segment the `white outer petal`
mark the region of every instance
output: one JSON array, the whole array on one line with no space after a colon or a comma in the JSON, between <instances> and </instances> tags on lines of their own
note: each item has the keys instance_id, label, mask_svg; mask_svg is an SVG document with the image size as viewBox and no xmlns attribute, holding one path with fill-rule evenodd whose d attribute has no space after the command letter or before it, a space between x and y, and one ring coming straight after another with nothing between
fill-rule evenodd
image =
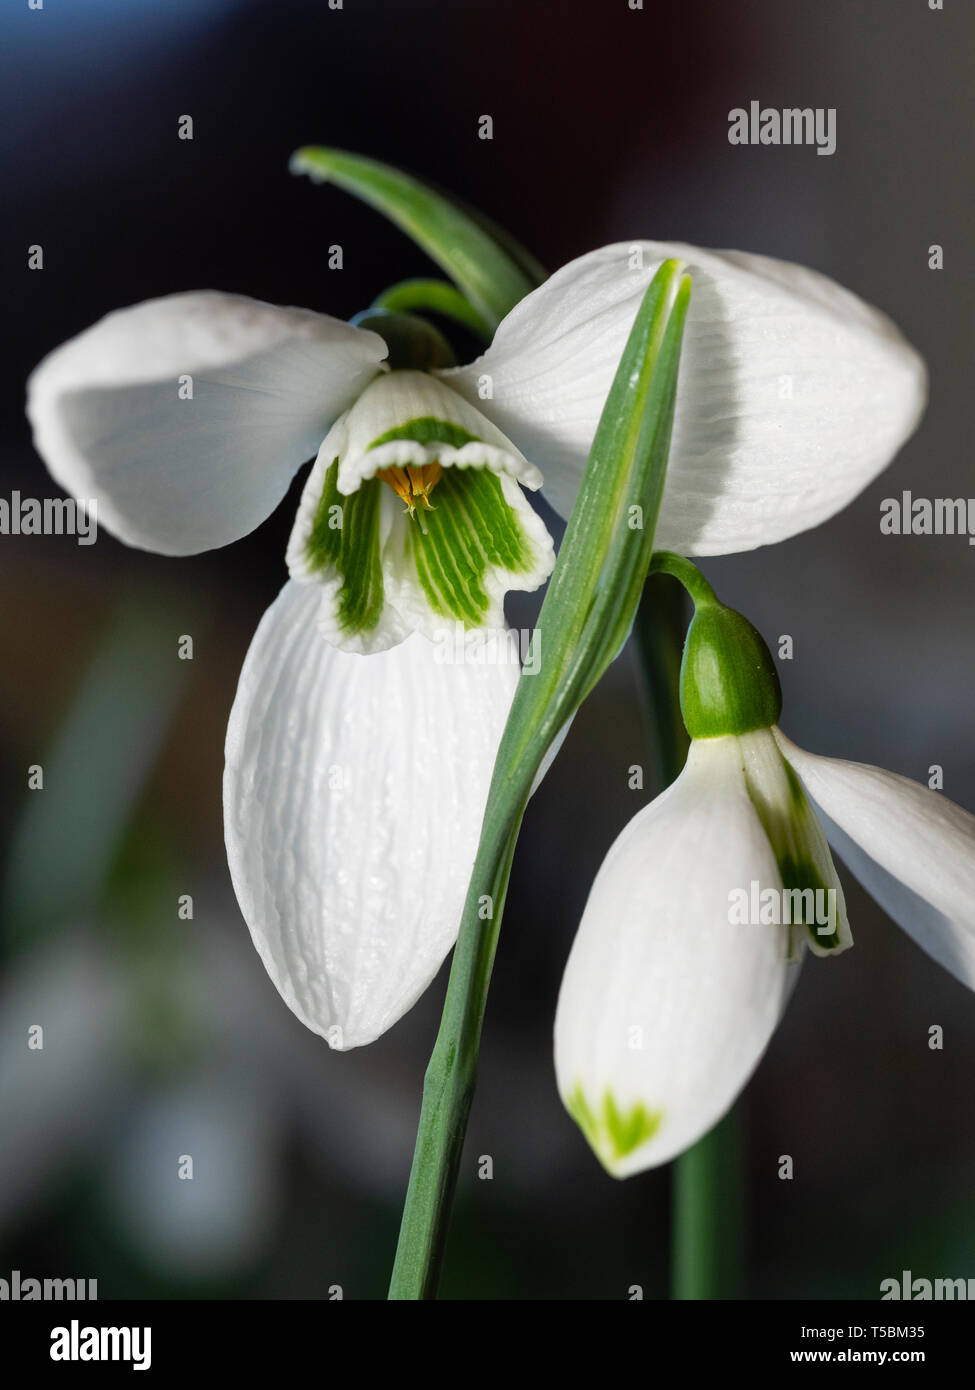
<instances>
[{"instance_id":1,"label":"white outer petal","mask_svg":"<svg viewBox=\"0 0 975 1390\"><path fill-rule=\"evenodd\" d=\"M975 988L975 817L938 793L906 778L875 767L806 753L776 730L780 746L824 816L828 836L838 854L881 906L932 958L971 988Z\"/></svg>"},{"instance_id":2,"label":"white outer petal","mask_svg":"<svg viewBox=\"0 0 975 1390\"><path fill-rule=\"evenodd\" d=\"M712 1127L731 1106L760 1059L785 1007L798 966L786 962L786 928L731 925L729 892L755 882L781 891L782 882L766 836L746 792L736 738L719 738L693 742L687 764L677 781L631 821L613 845L594 883L564 976L555 1023L556 1070L560 1093L566 1103L580 1084L591 1107L597 1108L608 1088L624 1112L639 1104L663 1116L656 1134L620 1161L603 1152L600 1159L613 1175L623 1177L670 1160ZM642 1029L643 1047L630 1046L632 1028Z\"/></svg>"},{"instance_id":3,"label":"white outer petal","mask_svg":"<svg viewBox=\"0 0 975 1390\"><path fill-rule=\"evenodd\" d=\"M332 421L378 373L387 348L379 336L307 310L276 307L241 296L204 291L176 294L115 311L47 356L29 378L27 407L36 446L56 481L76 498L97 503L97 520L129 545L166 554L190 554L228 544L255 529L279 504L297 467L316 452ZM193 399L179 399L179 377L193 378Z\"/></svg>"},{"instance_id":4,"label":"white outer petal","mask_svg":"<svg viewBox=\"0 0 975 1390\"><path fill-rule=\"evenodd\" d=\"M388 652L367 656L344 653L324 642L317 629L318 587L289 581L262 620L244 664L227 734L224 794L228 860L241 909L267 970L286 1002L302 1021L340 1051L370 1042L395 1023L426 989L455 940L480 831L490 775L519 670L509 662L451 664L423 636L414 636Z\"/></svg>"},{"instance_id":5,"label":"white outer petal","mask_svg":"<svg viewBox=\"0 0 975 1390\"><path fill-rule=\"evenodd\" d=\"M494 400L478 403L544 472L546 497L564 517L571 511L597 422L643 293L663 258L676 257L688 262L693 286L685 333L669 473L656 535L656 545L698 555L738 551L781 540L820 523L845 506L886 466L916 427L926 399L925 365L889 319L825 277L798 266L746 253L707 251L681 244L645 242L611 245L571 262L518 304L502 323L489 350L472 364L442 374L454 389L476 400L478 377L492 377ZM642 247L643 269L629 269L635 246Z\"/></svg>"}]
</instances>

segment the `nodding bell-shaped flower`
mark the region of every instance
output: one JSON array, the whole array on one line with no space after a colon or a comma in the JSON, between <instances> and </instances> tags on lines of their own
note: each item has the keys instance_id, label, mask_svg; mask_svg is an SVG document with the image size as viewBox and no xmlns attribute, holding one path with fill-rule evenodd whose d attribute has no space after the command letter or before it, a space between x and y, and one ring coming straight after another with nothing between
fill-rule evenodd
<instances>
[{"instance_id":1,"label":"nodding bell-shaped flower","mask_svg":"<svg viewBox=\"0 0 975 1390\"><path fill-rule=\"evenodd\" d=\"M555 1062L560 1095L607 1171L620 1178L667 1162L705 1134L729 1109L759 1061L787 1003L806 946L816 955L836 955L852 944L842 891L827 839L889 914L934 958L971 987L975 987L975 817L923 786L875 768L804 753L777 728L782 696L766 644L745 618L720 604L699 575L692 591L697 609L688 632L681 673L681 707L691 741L687 763L677 780L629 823L610 850L595 880L565 971L555 1020Z\"/></svg>"},{"instance_id":2,"label":"nodding bell-shaped flower","mask_svg":"<svg viewBox=\"0 0 975 1390\"><path fill-rule=\"evenodd\" d=\"M542 476L480 412L430 373L401 370L379 375L328 432L308 477L286 557L294 580L321 582L320 628L327 641L346 650L373 652L394 646L415 631L435 640L449 623L461 623L467 628L504 627L503 598L510 589L534 590L548 577L554 562L553 543L542 520L528 502L521 488L538 489Z\"/></svg>"},{"instance_id":3,"label":"nodding bell-shaped flower","mask_svg":"<svg viewBox=\"0 0 975 1390\"><path fill-rule=\"evenodd\" d=\"M261 624L246 661L228 730L225 788L226 840L235 889L255 943L280 993L304 1022L342 1049L367 1042L394 1023L427 984L454 940L483 813L488 779L517 675L501 625L504 593L543 583L553 564L552 540L524 494L543 483L550 502L567 517L614 373L647 285L665 258L685 260L696 284L685 332L670 468L657 534L688 554L733 551L783 539L832 516L885 467L916 425L926 396L924 365L888 320L822 276L767 258L644 242L605 247L565 266L512 310L479 360L458 368L441 336L423 320L373 310L354 323L219 292L185 292L116 311L49 355L29 378L27 406L36 445L55 479L125 543L162 554L187 555L228 544L252 531L277 507L301 463L314 456L288 549L289 581ZM473 666L444 661L434 638L458 627L485 636Z\"/></svg>"}]
</instances>

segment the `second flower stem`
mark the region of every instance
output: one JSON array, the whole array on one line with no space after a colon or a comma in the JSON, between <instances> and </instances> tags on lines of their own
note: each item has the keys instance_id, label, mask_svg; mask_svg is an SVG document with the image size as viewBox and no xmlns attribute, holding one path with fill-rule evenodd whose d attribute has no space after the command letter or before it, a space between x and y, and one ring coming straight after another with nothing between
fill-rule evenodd
<instances>
[{"instance_id":1,"label":"second flower stem","mask_svg":"<svg viewBox=\"0 0 975 1390\"><path fill-rule=\"evenodd\" d=\"M737 1106L708 1133L673 1163L671 1296L677 1300L704 1300L725 1299L738 1297L742 1223L741 1184L741 1125Z\"/></svg>"}]
</instances>

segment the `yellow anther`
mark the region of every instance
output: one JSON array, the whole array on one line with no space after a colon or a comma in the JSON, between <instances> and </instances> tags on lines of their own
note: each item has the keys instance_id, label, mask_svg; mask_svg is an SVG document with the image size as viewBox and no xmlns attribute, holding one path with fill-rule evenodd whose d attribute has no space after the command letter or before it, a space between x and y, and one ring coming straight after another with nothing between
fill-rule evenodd
<instances>
[{"instance_id":1,"label":"yellow anther","mask_svg":"<svg viewBox=\"0 0 975 1390\"><path fill-rule=\"evenodd\" d=\"M438 461L418 466L392 466L378 471L376 476L390 487L404 502L411 517L414 516L418 504L426 510L432 510L433 506L429 499L429 495L442 475L442 468Z\"/></svg>"}]
</instances>

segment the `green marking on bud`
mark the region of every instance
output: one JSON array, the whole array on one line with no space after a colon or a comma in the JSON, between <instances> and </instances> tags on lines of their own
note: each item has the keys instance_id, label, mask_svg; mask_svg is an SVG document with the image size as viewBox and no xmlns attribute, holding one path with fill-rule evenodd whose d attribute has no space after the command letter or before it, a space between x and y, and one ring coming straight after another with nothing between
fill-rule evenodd
<instances>
[{"instance_id":1,"label":"green marking on bud","mask_svg":"<svg viewBox=\"0 0 975 1390\"><path fill-rule=\"evenodd\" d=\"M382 483L375 479L366 481L355 493L346 497L339 493L337 484L339 460L335 459L327 471L323 489L305 551L310 570L317 573L334 567L344 579L338 599L339 624L346 634L371 631L378 623L384 605L384 590L379 541L379 506Z\"/></svg>"},{"instance_id":2,"label":"green marking on bud","mask_svg":"<svg viewBox=\"0 0 975 1390\"><path fill-rule=\"evenodd\" d=\"M579 1126L596 1155L605 1163L607 1159L619 1161L650 1140L658 1131L663 1118L663 1111L650 1111L639 1101L626 1112L620 1108L609 1088L605 1091L600 1115L595 1113L585 1098L580 1082L566 1103L568 1112Z\"/></svg>"}]
</instances>

